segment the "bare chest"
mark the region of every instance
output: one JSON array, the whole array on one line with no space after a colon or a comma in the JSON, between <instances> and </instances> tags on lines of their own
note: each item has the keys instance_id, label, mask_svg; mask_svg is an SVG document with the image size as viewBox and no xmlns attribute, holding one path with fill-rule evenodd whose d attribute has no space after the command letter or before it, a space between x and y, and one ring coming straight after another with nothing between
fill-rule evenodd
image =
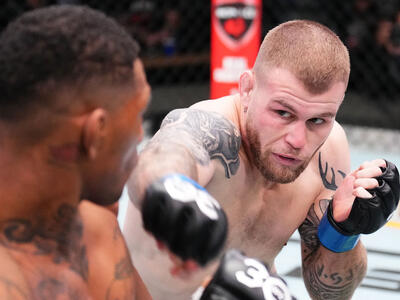
<instances>
[{"instance_id":1,"label":"bare chest","mask_svg":"<svg viewBox=\"0 0 400 300\"><path fill-rule=\"evenodd\" d=\"M237 178L229 179L225 179L223 184L215 184L211 183L209 189L222 205L228 216L229 222L229 231L227 247L240 249L248 255L259 258L272 265L274 260L277 255L286 244L289 238L294 232L303 222L316 196L316 190L312 188L298 188L305 184L301 178L293 183L282 186L276 189L268 190L262 185L253 184L245 178L241 178L239 173ZM216 188L218 186L224 186L223 190Z\"/></svg>"},{"instance_id":2,"label":"bare chest","mask_svg":"<svg viewBox=\"0 0 400 300\"><path fill-rule=\"evenodd\" d=\"M297 211L296 216L291 209L283 209L285 204L279 205L269 205L261 199L253 198L255 203L245 208L236 205L226 209L230 222L230 228L228 240L229 247L239 248L244 251L247 255L257 257L262 259L271 265L277 255L285 245L290 237L305 217L307 208L303 211ZM237 204L244 200L237 198ZM280 199L274 199L274 201L280 201Z\"/></svg>"}]
</instances>

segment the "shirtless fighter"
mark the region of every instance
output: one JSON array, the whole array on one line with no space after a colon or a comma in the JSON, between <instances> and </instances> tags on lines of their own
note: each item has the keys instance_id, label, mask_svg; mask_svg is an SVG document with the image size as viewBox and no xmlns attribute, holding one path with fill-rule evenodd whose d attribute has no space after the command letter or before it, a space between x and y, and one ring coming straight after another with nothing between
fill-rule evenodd
<instances>
[{"instance_id":1,"label":"shirtless fighter","mask_svg":"<svg viewBox=\"0 0 400 300\"><path fill-rule=\"evenodd\" d=\"M0 299L54 300L59 299L112 299L147 300L151 298L133 266L114 214L101 206L111 207L119 198L123 187L137 160L136 146L142 137L142 114L148 102L150 91L138 53L138 47L132 39L116 22L99 12L81 6L54 6L27 13L9 25L0 38L0 142L0 186L2 206L0 218ZM282 296L291 296L282 280L269 277L268 268L237 253L232 253L224 259L217 274L206 289L204 297L228 295L233 290L249 299L271 298L279 291ZM196 258L204 263L221 251L226 235L226 220L221 210L215 210L221 217L208 222L203 230L213 229L209 235L211 251L200 253ZM250 287L244 285L248 268L253 268L257 267L264 284ZM237 280L228 276L241 274Z\"/></svg>"},{"instance_id":2,"label":"shirtless fighter","mask_svg":"<svg viewBox=\"0 0 400 300\"><path fill-rule=\"evenodd\" d=\"M28 12L10 24L0 37L0 189L1 193L0 232L0 299L52 300L59 299L151 299L132 264L115 216L111 211L95 204L110 205L118 200L124 185L137 159L136 147L142 136L141 115L147 104L150 92L138 54L138 46L113 20L91 9L77 6L54 6Z\"/></svg>"},{"instance_id":3,"label":"shirtless fighter","mask_svg":"<svg viewBox=\"0 0 400 300\"><path fill-rule=\"evenodd\" d=\"M210 237L205 232L202 239L189 233L196 227L197 217L188 206L191 202L187 200L196 198L204 210L221 205L227 214L229 225L227 248L238 248L248 255L258 257L274 270L274 259L297 228L300 234L304 282L312 299L349 299L365 274L367 261L366 251L359 239L360 233L372 233L384 225L398 204L400 183L397 169L393 164L382 159L363 163L357 170L351 171L348 144L342 128L334 119L344 98L349 76L350 64L347 49L332 31L317 22L297 20L284 23L268 32L262 44L253 69L241 74L238 94L215 100L202 101L187 109L178 109L169 113L158 131L139 156L138 166L128 182L129 194L132 201L128 207L123 231L135 265L154 299L188 299L207 274L214 272L217 263L209 264L189 280L172 276L159 266L169 265L173 274L186 274L194 261L202 265L196 253ZM146 231L155 227L159 231L157 244L162 248L164 244L172 245L183 254L180 268L174 267ZM194 196L204 188L217 200L217 204L203 196ZM152 211L155 215L146 213L148 205L160 205ZM193 245L191 254L184 251L186 245ZM142 212L145 231L140 228Z\"/></svg>"}]
</instances>

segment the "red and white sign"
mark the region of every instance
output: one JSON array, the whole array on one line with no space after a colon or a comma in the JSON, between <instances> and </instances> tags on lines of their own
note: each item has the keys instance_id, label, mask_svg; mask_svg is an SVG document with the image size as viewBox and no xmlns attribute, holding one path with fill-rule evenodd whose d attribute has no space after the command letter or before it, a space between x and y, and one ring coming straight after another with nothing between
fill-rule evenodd
<instances>
[{"instance_id":1,"label":"red and white sign","mask_svg":"<svg viewBox=\"0 0 400 300\"><path fill-rule=\"evenodd\" d=\"M262 9L261 0L211 0L211 66L210 98L213 99L236 93L238 88L238 81L241 74L245 71L252 68L256 58L260 44L261 28L261 17Z\"/></svg>"}]
</instances>

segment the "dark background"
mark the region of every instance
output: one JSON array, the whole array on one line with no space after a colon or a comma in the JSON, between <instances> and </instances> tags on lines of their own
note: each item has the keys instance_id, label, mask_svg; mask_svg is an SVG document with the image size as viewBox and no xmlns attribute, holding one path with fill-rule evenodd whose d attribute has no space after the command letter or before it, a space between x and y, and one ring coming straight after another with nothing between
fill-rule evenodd
<instances>
[{"instance_id":1,"label":"dark background","mask_svg":"<svg viewBox=\"0 0 400 300\"><path fill-rule=\"evenodd\" d=\"M153 88L152 101L145 118L153 119L156 126L165 113L174 108L187 106L197 101L209 98L209 66L211 0L143 0L121 1L67 0L4 0L0 5L0 31L4 28L9 21L25 11L47 5L63 3L79 3L101 10L121 23L141 44L141 55L144 61L148 79ZM270 29L281 22L293 19L309 19L321 22L336 32L349 48L352 68L350 82L344 103L339 111L338 120L346 124L400 129L400 0L331 0L327 1L309 0L263 0L263 10L262 31L263 35Z\"/></svg>"}]
</instances>

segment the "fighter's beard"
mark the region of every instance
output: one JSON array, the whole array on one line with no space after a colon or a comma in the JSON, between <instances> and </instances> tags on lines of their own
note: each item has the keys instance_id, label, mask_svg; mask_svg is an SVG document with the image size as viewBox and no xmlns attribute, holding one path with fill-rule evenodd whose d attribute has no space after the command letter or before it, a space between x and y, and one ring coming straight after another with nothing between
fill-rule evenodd
<instances>
[{"instance_id":1,"label":"fighter's beard","mask_svg":"<svg viewBox=\"0 0 400 300\"><path fill-rule=\"evenodd\" d=\"M249 145L249 149L251 153L253 161L256 167L265 179L270 182L274 182L283 184L293 182L304 170L307 166L312 157L312 156L294 169L286 166L282 165L277 166L276 163L268 162L272 155L271 151L266 151L261 154L261 146L259 138L257 134L252 129L249 124L246 124L246 132Z\"/></svg>"}]
</instances>

